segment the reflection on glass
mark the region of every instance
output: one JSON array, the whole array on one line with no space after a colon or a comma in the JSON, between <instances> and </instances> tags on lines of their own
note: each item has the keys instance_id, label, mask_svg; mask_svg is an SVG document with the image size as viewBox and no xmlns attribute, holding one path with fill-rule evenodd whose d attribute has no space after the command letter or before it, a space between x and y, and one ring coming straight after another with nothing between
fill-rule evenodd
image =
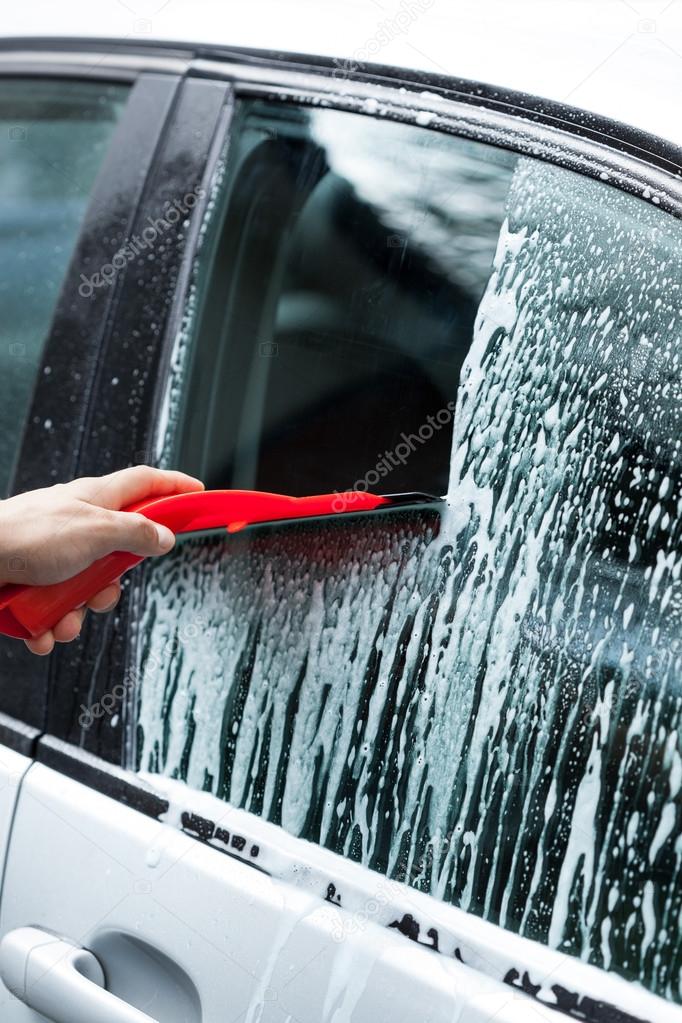
<instances>
[{"instance_id":1,"label":"reflection on glass","mask_svg":"<svg viewBox=\"0 0 682 1023\"><path fill-rule=\"evenodd\" d=\"M93 82L3 80L0 84L0 321L0 496L6 496L37 369L59 292L86 208L92 186L127 93L127 87Z\"/></svg>"},{"instance_id":2,"label":"reflection on glass","mask_svg":"<svg viewBox=\"0 0 682 1023\"><path fill-rule=\"evenodd\" d=\"M452 411L460 370L470 344L476 311L488 278L515 158L490 158L490 149L419 129L328 110L312 112L254 104L245 107L223 197L223 225L214 256L200 282L199 326L174 460L215 486L244 487L303 495L361 486L389 493L410 490L445 492L452 431Z\"/></svg>"}]
</instances>

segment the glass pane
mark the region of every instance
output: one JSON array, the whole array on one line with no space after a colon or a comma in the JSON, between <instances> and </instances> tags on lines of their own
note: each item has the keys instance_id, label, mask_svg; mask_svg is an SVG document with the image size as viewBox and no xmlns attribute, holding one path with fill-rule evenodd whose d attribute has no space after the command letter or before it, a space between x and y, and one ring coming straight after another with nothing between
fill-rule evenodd
<instances>
[{"instance_id":1,"label":"glass pane","mask_svg":"<svg viewBox=\"0 0 682 1023\"><path fill-rule=\"evenodd\" d=\"M458 378L446 510L254 530L228 539L192 539L148 570L141 606L136 765L221 796L300 835L515 931L634 979L672 1000L680 1001L680 790L682 783L682 560L682 376L680 372L682 245L679 223L645 202L556 167L521 158L513 171L492 165L500 187L505 182L505 212ZM482 210L482 237L490 208L485 172L480 194L473 168L464 186L456 174L462 143L440 139L434 144L443 164L450 145L459 204L472 217ZM395 158L382 122L373 125L373 155L345 149L346 167ZM461 221L440 212L452 236L453 261L479 272L459 234ZM175 391L188 394L187 372L178 356Z\"/></svg>"},{"instance_id":2,"label":"glass pane","mask_svg":"<svg viewBox=\"0 0 682 1023\"><path fill-rule=\"evenodd\" d=\"M497 154L493 163L483 147L395 123L377 125L372 119L330 110L312 112L250 103L241 110L239 135L224 191L223 227L213 260L199 286L204 299L174 463L200 475L212 487L242 487L303 495L358 487L445 493L452 432L452 411L460 369L470 343L476 310L488 278L514 159ZM382 152L376 150L377 131L382 139Z\"/></svg>"},{"instance_id":3,"label":"glass pane","mask_svg":"<svg viewBox=\"0 0 682 1023\"><path fill-rule=\"evenodd\" d=\"M0 496L7 493L39 361L65 272L70 260L95 177L126 96L127 88L92 82L88 83L48 80L1 80L0 85L0 262L3 269L0 282Z\"/></svg>"}]
</instances>

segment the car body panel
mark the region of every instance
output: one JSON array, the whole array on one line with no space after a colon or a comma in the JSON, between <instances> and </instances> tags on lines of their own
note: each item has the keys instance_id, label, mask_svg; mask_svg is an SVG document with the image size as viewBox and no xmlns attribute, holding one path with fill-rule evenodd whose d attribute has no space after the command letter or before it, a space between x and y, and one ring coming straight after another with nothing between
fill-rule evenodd
<instances>
[{"instance_id":1,"label":"car body panel","mask_svg":"<svg viewBox=\"0 0 682 1023\"><path fill-rule=\"evenodd\" d=\"M23 777L32 764L32 759L0 743L0 877L4 876L4 872L17 798Z\"/></svg>"},{"instance_id":2,"label":"car body panel","mask_svg":"<svg viewBox=\"0 0 682 1023\"><path fill-rule=\"evenodd\" d=\"M372 1019L380 1023L409 1023L417 1018L432 1023L449 1023L454 1019L483 1023L493 1017L501 1023L551 1022L554 1011L448 957L433 954L302 889L280 881L198 843L169 824L153 821L41 765L34 765L23 787L7 870L0 928L3 935L25 923L65 935L107 961L116 942L131 941L141 957L148 950L143 981L131 970L109 973L109 991L166 1023L228 1020L314 1023L322 1019ZM26 1023L36 1017L6 991L0 994L0 1007L5 1023ZM221 824L231 827L235 811L223 806ZM26 886L26 858L31 860L32 885ZM182 962L182 973L168 964ZM199 1002L187 992L199 991Z\"/></svg>"}]
</instances>

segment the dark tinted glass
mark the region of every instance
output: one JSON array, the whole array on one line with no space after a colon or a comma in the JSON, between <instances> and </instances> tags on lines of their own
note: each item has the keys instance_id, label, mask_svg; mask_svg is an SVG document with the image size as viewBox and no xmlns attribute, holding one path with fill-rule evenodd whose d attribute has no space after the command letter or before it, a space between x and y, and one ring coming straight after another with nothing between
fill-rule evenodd
<instances>
[{"instance_id":1,"label":"dark tinted glass","mask_svg":"<svg viewBox=\"0 0 682 1023\"><path fill-rule=\"evenodd\" d=\"M0 80L0 316L0 497L7 492L38 365L60 289L85 211L94 180L125 99L127 87L90 82L11 80Z\"/></svg>"},{"instance_id":2,"label":"dark tinted glass","mask_svg":"<svg viewBox=\"0 0 682 1023\"><path fill-rule=\"evenodd\" d=\"M255 104L244 107L224 193L223 225L207 275L178 455L181 465L202 476L210 486L254 488L302 495L360 486L385 492L417 490L445 493L452 432L453 401L495 249L514 158L490 160L485 148L420 129L329 110L309 111Z\"/></svg>"}]
</instances>

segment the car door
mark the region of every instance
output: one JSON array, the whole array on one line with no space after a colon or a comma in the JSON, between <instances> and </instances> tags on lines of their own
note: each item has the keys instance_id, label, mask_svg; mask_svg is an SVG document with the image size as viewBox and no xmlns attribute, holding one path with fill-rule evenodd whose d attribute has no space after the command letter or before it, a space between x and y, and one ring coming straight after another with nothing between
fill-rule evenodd
<instances>
[{"instance_id":1,"label":"car door","mask_svg":"<svg viewBox=\"0 0 682 1023\"><path fill-rule=\"evenodd\" d=\"M241 67L197 64L170 117L135 225L180 207L187 234L178 248L173 230L156 223L156 248L120 281L121 299L103 348L77 468L86 472L151 459L200 472L210 485L303 493L338 490L339 514L330 520L182 540L171 556L130 576L120 613L99 621L53 662L47 720L15 814L2 903L0 966L12 992L2 1007L8 1020L449 1020L608 1019L679 1020L677 733L675 726L678 432L679 225L671 215L679 196L657 156L645 165L588 141L486 117L450 96L424 97L345 83L346 95L284 68L255 71L247 59ZM436 495L375 516L353 515L351 492L364 489ZM647 187L656 204L626 193Z\"/></svg>"}]
</instances>

